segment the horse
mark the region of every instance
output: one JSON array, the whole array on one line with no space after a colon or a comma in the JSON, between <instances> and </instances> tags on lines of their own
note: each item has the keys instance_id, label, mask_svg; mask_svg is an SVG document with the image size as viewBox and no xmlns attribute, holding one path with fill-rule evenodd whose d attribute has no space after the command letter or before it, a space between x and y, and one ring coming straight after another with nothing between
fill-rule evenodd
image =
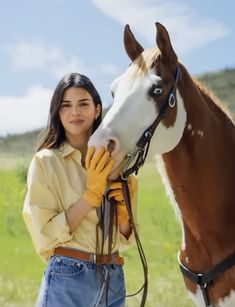
<instances>
[{"instance_id":1,"label":"horse","mask_svg":"<svg viewBox=\"0 0 235 307\"><path fill-rule=\"evenodd\" d=\"M235 126L232 116L226 108L212 92L204 85L191 76L185 67L179 60L174 50L168 33L165 27L157 22L156 47L144 49L136 39L131 31L129 25L125 25L124 36L124 45L131 62L126 71L112 83L111 88L113 99L113 103L99 127L90 139L89 144L96 147L103 146L109 150L111 155L116 161L110 178L114 178L124 171L128 154L132 157L139 139L144 136L148 136L148 129L158 120L154 127L148 154L150 158L156 155L158 169L176 213L182 226L182 235L178 257L185 285L193 302L198 306L212 306L227 307L235 306L235 188Z\"/></svg>"}]
</instances>

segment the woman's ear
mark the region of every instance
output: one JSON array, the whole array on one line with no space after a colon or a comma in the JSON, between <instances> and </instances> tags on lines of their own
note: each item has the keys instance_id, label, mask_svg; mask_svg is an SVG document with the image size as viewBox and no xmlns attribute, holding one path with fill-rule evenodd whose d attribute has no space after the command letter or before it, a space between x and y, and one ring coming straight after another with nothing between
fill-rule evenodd
<instances>
[{"instance_id":1,"label":"woman's ear","mask_svg":"<svg viewBox=\"0 0 235 307\"><path fill-rule=\"evenodd\" d=\"M95 119L97 119L101 113L101 105L99 104L96 105L95 114Z\"/></svg>"}]
</instances>

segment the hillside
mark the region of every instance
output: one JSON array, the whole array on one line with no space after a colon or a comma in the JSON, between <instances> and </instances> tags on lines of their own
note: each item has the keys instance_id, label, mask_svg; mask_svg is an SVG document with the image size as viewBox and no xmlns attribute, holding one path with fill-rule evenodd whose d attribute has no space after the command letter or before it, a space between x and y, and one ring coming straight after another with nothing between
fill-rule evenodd
<instances>
[{"instance_id":1,"label":"hillside","mask_svg":"<svg viewBox=\"0 0 235 307\"><path fill-rule=\"evenodd\" d=\"M0 155L12 154L21 155L30 153L34 151L35 151L37 142L39 137L40 130L37 130L29 132L23 134L15 135L10 135L6 137L0 137Z\"/></svg>"},{"instance_id":2,"label":"hillside","mask_svg":"<svg viewBox=\"0 0 235 307\"><path fill-rule=\"evenodd\" d=\"M229 108L234 115L235 113L235 69L226 69L217 72L207 73L196 77L214 91L217 96L225 103L229 106ZM10 153L12 154L21 155L31 153L35 150L36 145L38 141L39 130L30 132L19 135L11 135L4 138L0 138L0 156L1 154L5 155Z\"/></svg>"},{"instance_id":3,"label":"hillside","mask_svg":"<svg viewBox=\"0 0 235 307\"><path fill-rule=\"evenodd\" d=\"M199 80L206 84L209 88L213 90L218 97L225 103L229 106L229 108L234 115L235 113L235 69L227 69L220 71L211 73L207 73L198 77Z\"/></svg>"}]
</instances>

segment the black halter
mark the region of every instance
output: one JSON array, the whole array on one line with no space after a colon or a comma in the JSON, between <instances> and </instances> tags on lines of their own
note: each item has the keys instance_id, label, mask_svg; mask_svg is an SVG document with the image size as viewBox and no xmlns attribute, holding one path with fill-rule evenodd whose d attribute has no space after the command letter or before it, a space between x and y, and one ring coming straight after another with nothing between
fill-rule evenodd
<instances>
[{"instance_id":1,"label":"black halter","mask_svg":"<svg viewBox=\"0 0 235 307\"><path fill-rule=\"evenodd\" d=\"M229 255L224 259L209 270L203 273L197 273L193 271L192 271L182 264L180 260L178 258L180 269L183 275L195 283L199 285L202 292L205 304L205 306L211 306L208 294L208 287L213 280L217 278L218 275L224 272L228 269L235 264L235 252L233 252L233 253Z\"/></svg>"},{"instance_id":2,"label":"black halter","mask_svg":"<svg viewBox=\"0 0 235 307\"><path fill-rule=\"evenodd\" d=\"M165 102L161 105L158 116L150 126L145 130L136 144L135 148L133 152L127 154L127 159L125 167L123 172L121 176L124 181L129 175L134 173L137 174L139 169L144 163L147 156L148 151L151 139L156 129L160 122L163 118L168 108L173 108L175 105L177 100L176 97L176 91L178 84L180 72L179 66L177 66L175 76L175 80L173 85ZM136 157L135 164L134 162L133 166L129 167L132 162L133 162Z\"/></svg>"}]
</instances>

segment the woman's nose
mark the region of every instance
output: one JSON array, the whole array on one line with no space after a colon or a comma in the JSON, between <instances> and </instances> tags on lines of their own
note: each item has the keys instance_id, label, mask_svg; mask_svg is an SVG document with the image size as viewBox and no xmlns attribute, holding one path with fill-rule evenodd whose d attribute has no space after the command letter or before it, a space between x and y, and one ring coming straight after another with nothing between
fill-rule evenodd
<instances>
[{"instance_id":1,"label":"woman's nose","mask_svg":"<svg viewBox=\"0 0 235 307\"><path fill-rule=\"evenodd\" d=\"M73 108L72 113L73 117L74 116L80 115L80 111L79 108Z\"/></svg>"}]
</instances>

